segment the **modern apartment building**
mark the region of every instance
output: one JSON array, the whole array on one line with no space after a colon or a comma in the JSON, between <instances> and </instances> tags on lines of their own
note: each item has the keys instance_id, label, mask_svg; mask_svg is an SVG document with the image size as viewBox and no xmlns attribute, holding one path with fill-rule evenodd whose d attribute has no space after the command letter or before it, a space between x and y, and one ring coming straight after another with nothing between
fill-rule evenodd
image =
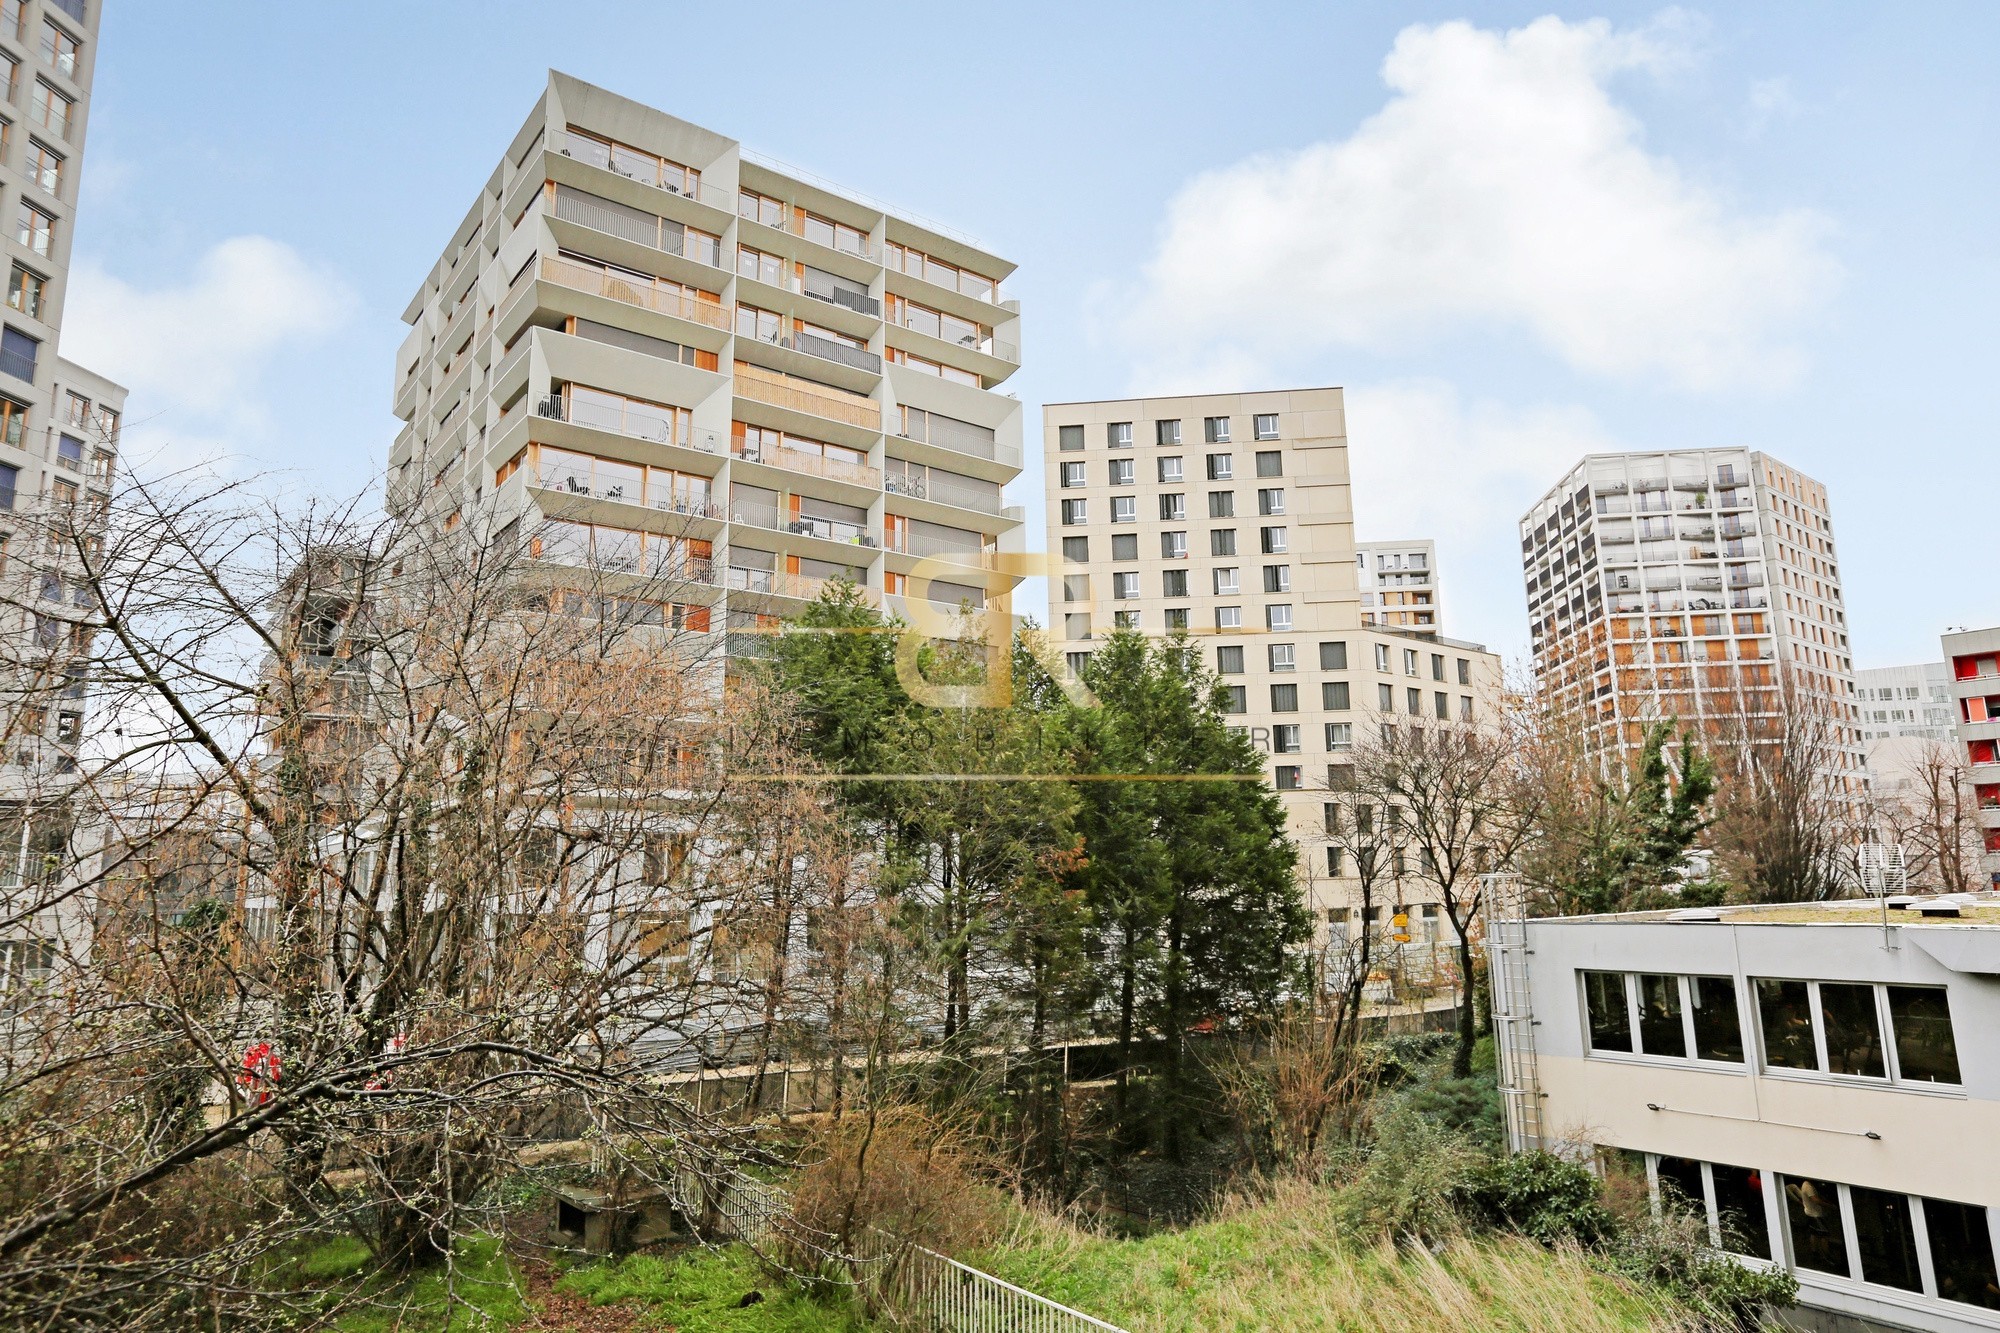
<instances>
[{"instance_id":1,"label":"modern apartment building","mask_svg":"<svg viewBox=\"0 0 2000 1333\"><path fill-rule=\"evenodd\" d=\"M1995 1262L2000 1170L1980 1146L2000 1129L2000 899L1952 897L1509 921L1490 937L1495 1019L1512 1147L1546 1147L1642 1171L1653 1190L1671 1188L1707 1222L1710 1242L1748 1265L1787 1267L1800 1281L1800 1305L1829 1317L1788 1321L1812 1328L1884 1327L1955 1331L2000 1328L2000 1275Z\"/></svg>"},{"instance_id":2,"label":"modern apartment building","mask_svg":"<svg viewBox=\"0 0 2000 1333\"><path fill-rule=\"evenodd\" d=\"M1838 768L1857 787L1863 765L1859 715L1828 496L1822 484L1766 454L1738 447L1588 455L1521 520L1520 535L1537 679L1556 704L1577 710L1603 747L1629 754L1650 721L1674 716L1699 727L1740 726L1753 737L1779 717L1779 690L1785 685L1823 704L1837 728Z\"/></svg>"},{"instance_id":3,"label":"modern apartment building","mask_svg":"<svg viewBox=\"0 0 2000 1333\"><path fill-rule=\"evenodd\" d=\"M1946 662L1951 673L1958 741L1965 745L1970 763L1974 803L1977 810L1984 853L1984 868L1992 884L2000 889L2000 627L1977 630L1952 630L1941 638Z\"/></svg>"},{"instance_id":4,"label":"modern apartment building","mask_svg":"<svg viewBox=\"0 0 2000 1333\"><path fill-rule=\"evenodd\" d=\"M1501 678L1499 659L1479 645L1441 638L1435 625L1416 630L1363 624L1343 400L1339 387L1283 391L1051 404L1043 410L1049 532L1059 569L1050 579L1052 634L1072 670L1083 669L1096 639L1121 626L1157 636L1186 630L1229 689L1240 723L1269 757L1268 770L1302 850L1300 874L1323 930L1336 938L1348 930L1355 883L1337 848L1324 845L1325 803L1357 741L1385 721L1474 723L1497 716ZM1435 904L1421 904L1410 889L1417 936L1437 928ZM1395 551L1422 551L1426 543L1404 543Z\"/></svg>"},{"instance_id":5,"label":"modern apartment building","mask_svg":"<svg viewBox=\"0 0 2000 1333\"><path fill-rule=\"evenodd\" d=\"M432 505L444 523L522 524L541 560L673 583L658 617L684 630L756 629L773 625L835 578L849 579L894 610L945 562L957 565L927 589L936 606L984 605L988 591L1012 587L993 559L1023 522L1001 493L1021 469L1021 407L999 389L1019 365L1019 307L1001 291L1014 266L959 234L747 153L737 141L553 71L544 92L403 314L411 327L395 364L394 411L406 422L389 455L392 505Z\"/></svg>"},{"instance_id":6,"label":"modern apartment building","mask_svg":"<svg viewBox=\"0 0 2000 1333\"><path fill-rule=\"evenodd\" d=\"M1363 625L1407 630L1418 635L1435 636L1440 619L1437 558L1434 541L1357 542L1356 564Z\"/></svg>"},{"instance_id":7,"label":"modern apartment building","mask_svg":"<svg viewBox=\"0 0 2000 1333\"><path fill-rule=\"evenodd\" d=\"M1863 742L1900 738L1943 741L1954 736L1951 709L1953 698L1951 673L1945 662L1865 669L1855 672Z\"/></svg>"},{"instance_id":8,"label":"modern apartment building","mask_svg":"<svg viewBox=\"0 0 2000 1333\"><path fill-rule=\"evenodd\" d=\"M126 392L122 387L58 356L100 14L96 0L5 0L0 5L0 70L6 107L0 111L0 204L10 219L6 308L0 312L0 512L26 524L32 514L76 513L98 523L112 477ZM88 601L57 555L0 521L0 567L13 585L7 598L23 610L9 613L7 660L22 675L20 715L10 719L0 789L11 802L31 786L43 794L71 768L71 753L84 728L85 682L65 675L59 659L79 646ZM0 877L14 859L0 853Z\"/></svg>"}]
</instances>

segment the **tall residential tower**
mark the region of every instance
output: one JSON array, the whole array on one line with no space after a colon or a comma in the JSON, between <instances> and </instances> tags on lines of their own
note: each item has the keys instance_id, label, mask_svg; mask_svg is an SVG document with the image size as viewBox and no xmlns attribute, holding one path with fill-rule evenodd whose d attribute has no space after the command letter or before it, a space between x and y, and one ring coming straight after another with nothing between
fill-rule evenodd
<instances>
[{"instance_id":1,"label":"tall residential tower","mask_svg":"<svg viewBox=\"0 0 2000 1333\"><path fill-rule=\"evenodd\" d=\"M1837 767L1857 789L1862 769L1859 718L1835 542L1825 486L1766 454L1736 447L1590 455L1523 517L1520 532L1537 680L1556 705L1574 709L1606 750L1630 754L1650 721L1674 717L1701 728L1746 726L1753 736L1778 718L1781 686L1824 704L1836 731Z\"/></svg>"},{"instance_id":2,"label":"tall residential tower","mask_svg":"<svg viewBox=\"0 0 2000 1333\"><path fill-rule=\"evenodd\" d=\"M556 72L404 314L412 327L395 364L394 411L407 422L389 453L392 504L434 506L445 524L525 522L543 559L646 575L672 569L682 590L661 612L683 629L763 628L800 607L830 579L847 578L895 611L925 556L956 562L967 574L929 586L935 604L984 603L996 554L1023 521L1001 490L1021 470L1021 405L998 389L1019 366L1019 308L1000 288L1015 267L962 235L749 155L736 141Z\"/></svg>"}]
</instances>

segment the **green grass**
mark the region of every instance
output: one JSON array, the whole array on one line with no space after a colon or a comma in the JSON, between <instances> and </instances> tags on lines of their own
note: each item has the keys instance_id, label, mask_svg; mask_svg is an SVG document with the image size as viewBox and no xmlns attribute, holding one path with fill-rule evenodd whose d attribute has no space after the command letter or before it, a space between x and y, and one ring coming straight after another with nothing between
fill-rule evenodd
<instances>
[{"instance_id":1,"label":"green grass","mask_svg":"<svg viewBox=\"0 0 2000 1333\"><path fill-rule=\"evenodd\" d=\"M1338 1330L1426 1331L1445 1328L1575 1333L1632 1333L1699 1328L1692 1313L1663 1297L1600 1272L1576 1251L1550 1250L1519 1236L1493 1235L1451 1241L1439 1255L1418 1247L1371 1246L1343 1240L1329 1190L1285 1186L1268 1202L1236 1206L1212 1222L1139 1240L1105 1240L1044 1218L1022 1218L1008 1242L970 1261L1018 1285L1138 1333L1282 1329L1310 1333Z\"/></svg>"},{"instance_id":2,"label":"green grass","mask_svg":"<svg viewBox=\"0 0 2000 1333\"><path fill-rule=\"evenodd\" d=\"M330 1326L342 1333L493 1333L522 1321L528 1313L520 1277L494 1237L472 1237L459 1244L451 1271L427 1274L405 1284L388 1283L372 1273L373 1255L357 1237L331 1237L286 1258L276 1271L286 1286L324 1291L323 1309L349 1306Z\"/></svg>"},{"instance_id":3,"label":"green grass","mask_svg":"<svg viewBox=\"0 0 2000 1333\"><path fill-rule=\"evenodd\" d=\"M668 1259L645 1253L572 1270L557 1286L601 1305L621 1300L643 1302L655 1308L677 1333L863 1333L867 1326L845 1312L814 1301L760 1270L753 1255L744 1247L734 1246L719 1250L696 1249ZM739 1303L752 1290L762 1292L764 1300L746 1308Z\"/></svg>"}]
</instances>

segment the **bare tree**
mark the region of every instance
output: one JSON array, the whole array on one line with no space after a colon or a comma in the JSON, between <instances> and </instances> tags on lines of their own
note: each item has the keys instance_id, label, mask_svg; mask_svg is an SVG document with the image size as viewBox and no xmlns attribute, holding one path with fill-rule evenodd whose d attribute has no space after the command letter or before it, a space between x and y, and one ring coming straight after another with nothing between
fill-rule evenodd
<instances>
[{"instance_id":1,"label":"bare tree","mask_svg":"<svg viewBox=\"0 0 2000 1333\"><path fill-rule=\"evenodd\" d=\"M1472 997L1475 942L1484 905L1481 876L1510 863L1532 826L1539 798L1522 779L1518 748L1509 729L1481 729L1468 724L1421 725L1384 720L1368 744L1356 748L1355 796L1397 812L1412 880L1434 891L1453 929L1458 960L1459 1037L1453 1071L1469 1075L1476 1028Z\"/></svg>"},{"instance_id":2,"label":"bare tree","mask_svg":"<svg viewBox=\"0 0 2000 1333\"><path fill-rule=\"evenodd\" d=\"M0 1015L0 1323L31 1328L281 1318L286 1298L261 1283L269 1253L305 1234L352 1230L390 1271L450 1264L520 1144L556 1133L592 1133L638 1178L670 1183L692 1158L718 1162L755 1149L680 1091L675 1071L736 1057L768 1062L792 1032L828 1031L824 989L805 984L811 910L849 911L862 872L833 812L789 755L780 707L725 692L698 557L670 535L649 541L647 561L565 524L479 533L416 515L372 520L356 505L288 512L196 478L178 486L129 482L105 534L50 514L34 537L73 570L66 628L30 635L6 671L16 714L85 681L99 741L25 795L21 837L41 858L5 904L10 955L31 956ZM234 1202L205 1213L179 1205L193 1182Z\"/></svg>"},{"instance_id":3,"label":"bare tree","mask_svg":"<svg viewBox=\"0 0 2000 1333\"><path fill-rule=\"evenodd\" d=\"M1852 888L1851 851L1858 842L1863 813L1860 775L1845 765L1850 729L1841 705L1816 691L1803 688L1787 673L1772 689L1741 692L1734 710L1709 724L1709 740L1721 778L1712 842L1721 869L1737 895L1752 902L1805 902L1842 896Z\"/></svg>"},{"instance_id":4,"label":"bare tree","mask_svg":"<svg viewBox=\"0 0 2000 1333\"><path fill-rule=\"evenodd\" d=\"M1980 837L1969 763L1961 746L1933 739L1917 745L1900 781L1890 782L1878 771L1867 797L1863 822L1871 841L1903 847L1908 881L1914 886L1930 887L1942 892L1970 892L1977 887L1980 858Z\"/></svg>"}]
</instances>

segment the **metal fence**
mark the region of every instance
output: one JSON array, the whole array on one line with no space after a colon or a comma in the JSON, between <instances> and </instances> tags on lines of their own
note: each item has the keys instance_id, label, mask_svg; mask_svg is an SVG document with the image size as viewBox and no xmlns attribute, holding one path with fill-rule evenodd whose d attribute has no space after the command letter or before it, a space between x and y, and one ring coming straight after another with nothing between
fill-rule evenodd
<instances>
[{"instance_id":1,"label":"metal fence","mask_svg":"<svg viewBox=\"0 0 2000 1333\"><path fill-rule=\"evenodd\" d=\"M915 1327L937 1333L1123 1333L1121 1328L1031 1292L944 1255L872 1228L860 1246L861 1285L882 1305L896 1312ZM675 1181L675 1203L685 1216L739 1239L754 1240L767 1233L788 1207L784 1191L739 1171L718 1182L688 1166Z\"/></svg>"}]
</instances>

